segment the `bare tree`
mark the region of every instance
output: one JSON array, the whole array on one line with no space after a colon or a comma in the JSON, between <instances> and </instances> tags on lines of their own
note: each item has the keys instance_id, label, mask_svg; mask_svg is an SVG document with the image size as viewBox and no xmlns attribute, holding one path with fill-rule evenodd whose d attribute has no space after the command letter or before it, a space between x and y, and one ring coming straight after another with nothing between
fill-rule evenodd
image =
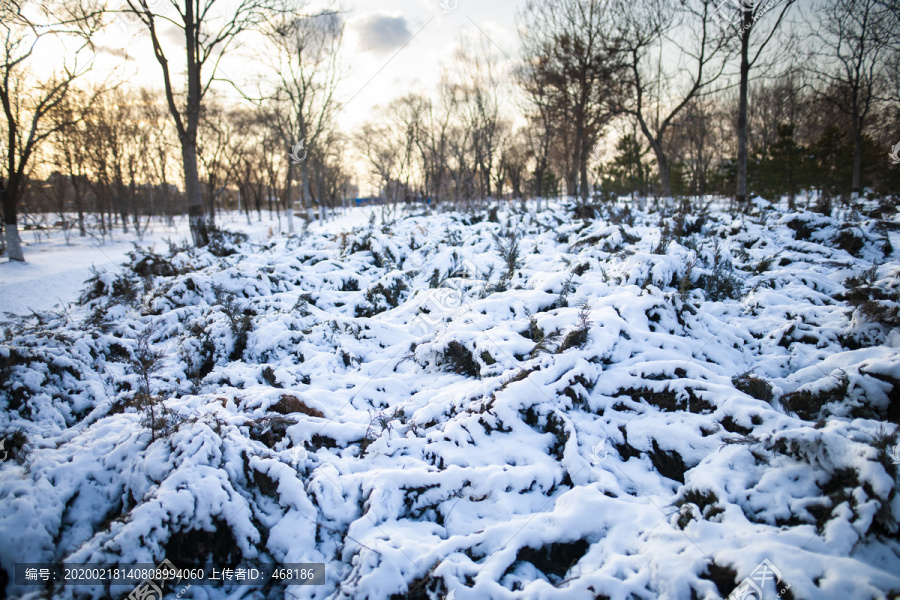
<instances>
[{"instance_id":1,"label":"bare tree","mask_svg":"<svg viewBox=\"0 0 900 600\"><path fill-rule=\"evenodd\" d=\"M887 71L888 62L892 57L890 49L900 33L896 27L894 14L889 5L878 0L834 0L822 8L819 14L821 26L817 29L815 37L822 66L812 66L813 70L822 85L822 97L832 104L849 119L854 152L851 191L851 199L856 200L861 190L861 180L863 149L863 132L886 82L883 71Z\"/></svg>"},{"instance_id":2,"label":"bare tree","mask_svg":"<svg viewBox=\"0 0 900 600\"><path fill-rule=\"evenodd\" d=\"M59 223L62 230L66 245L70 245L70 230L68 218L68 208L70 193L70 188L67 177L59 171L54 170L50 175L46 182L45 186L40 189L43 193L55 207Z\"/></svg>"},{"instance_id":3,"label":"bare tree","mask_svg":"<svg viewBox=\"0 0 900 600\"><path fill-rule=\"evenodd\" d=\"M592 150L602 130L620 110L620 81L623 68L617 28L618 14L613 12L613 4L605 0L552 0L539 2L530 0L521 16L524 63L518 74L518 79L541 115L564 144L567 194L574 197L579 190L582 200L586 200L589 193L588 164Z\"/></svg>"},{"instance_id":4,"label":"bare tree","mask_svg":"<svg viewBox=\"0 0 900 600\"><path fill-rule=\"evenodd\" d=\"M771 41L777 38L777 34L791 7L795 4L797 0L780 0L776 3L770 2L765 3L755 2L740 3L736 15L726 13L727 22L734 24L725 30L729 35L737 34L740 60L739 73L739 89L737 131L737 187L735 199L740 204L747 200L748 123L748 104L750 72L758 64ZM775 14L774 18L762 19L768 14ZM773 12L772 8L777 4L778 8Z\"/></svg>"},{"instance_id":5,"label":"bare tree","mask_svg":"<svg viewBox=\"0 0 900 600\"><path fill-rule=\"evenodd\" d=\"M284 147L282 138L268 126L273 117L268 113L262 112L259 117L265 120L267 126L263 130L262 141L259 146L260 150L260 163L261 171L264 181L264 194L268 207L271 219L273 215L277 215L278 227L281 228L281 217L280 200L278 196L279 183L285 176L287 170L284 158Z\"/></svg>"},{"instance_id":6,"label":"bare tree","mask_svg":"<svg viewBox=\"0 0 900 600\"><path fill-rule=\"evenodd\" d=\"M398 157L397 185L393 185L394 203L399 199L400 189L406 197L416 185L412 183L412 179L421 171L417 162L418 156L416 141L420 134L423 107L416 96L406 96L396 100L388 107L385 117L391 131L388 135L389 143L394 147Z\"/></svg>"},{"instance_id":7,"label":"bare tree","mask_svg":"<svg viewBox=\"0 0 900 600\"><path fill-rule=\"evenodd\" d=\"M555 132L553 124L555 117L555 109L551 104L544 88L538 84L533 86L526 88L529 92L531 103L530 109L526 114L529 124L525 131L525 141L527 145L529 157L533 160L534 189L532 191L537 197L537 210L541 210L541 200L552 190L544 189L550 164L551 146L555 138Z\"/></svg>"},{"instance_id":8,"label":"bare tree","mask_svg":"<svg viewBox=\"0 0 900 600\"><path fill-rule=\"evenodd\" d=\"M142 118L141 98L140 94L127 93L121 89L113 89L96 96L86 111L83 123L84 130L83 147L91 176L88 181L102 207L106 208L109 215L120 219L123 233L128 233L130 221L136 233L141 236L147 224L142 220L149 215L140 202L141 188L148 178L148 161L150 134L149 128ZM113 221L110 217L107 229L111 230Z\"/></svg>"},{"instance_id":9,"label":"bare tree","mask_svg":"<svg viewBox=\"0 0 900 600\"><path fill-rule=\"evenodd\" d=\"M140 119L145 124L147 139L147 151L144 157L145 162L147 182L152 184L151 200L155 205L157 211L165 214L168 224L174 227L174 216L176 212L176 200L179 196L175 187L171 182L170 174L177 164L172 164L171 151L178 146L178 141L174 138L172 125L164 97L162 93L144 88L140 92Z\"/></svg>"},{"instance_id":10,"label":"bare tree","mask_svg":"<svg viewBox=\"0 0 900 600\"><path fill-rule=\"evenodd\" d=\"M333 215L335 207L344 201L344 190L348 187L350 179L345 169L343 158L346 153L345 138L330 130L328 138L311 150L312 154L310 165L311 174L314 184L315 192L321 211L320 217L324 220L328 220L329 212Z\"/></svg>"},{"instance_id":11,"label":"bare tree","mask_svg":"<svg viewBox=\"0 0 900 600\"><path fill-rule=\"evenodd\" d=\"M671 142L672 154L679 162L685 166L689 180L687 188L691 194L698 194L703 195L707 193L707 175L709 171L714 157L713 150L713 139L714 133L710 122L718 115L713 114L714 108L712 102L705 102L695 99L684 110L678 122L671 124L674 129Z\"/></svg>"},{"instance_id":12,"label":"bare tree","mask_svg":"<svg viewBox=\"0 0 900 600\"><path fill-rule=\"evenodd\" d=\"M410 106L401 98L380 111L383 116L378 123L366 123L355 138L362 154L369 167L372 180L382 191L384 196L384 205L383 212L386 219L390 216L401 196L406 194L409 188L409 182L414 166L416 131L409 116L403 113Z\"/></svg>"},{"instance_id":13,"label":"bare tree","mask_svg":"<svg viewBox=\"0 0 900 600\"><path fill-rule=\"evenodd\" d=\"M231 112L230 119L235 123L235 133L229 140L231 147L230 153L233 164L233 177L238 190L240 203L245 213L248 224L251 224L251 209L255 206L261 221L261 211L264 195L263 190L265 182L265 171L262 167L262 161L260 149L264 138L263 130L267 128L267 124L262 121L258 112L242 108L237 108Z\"/></svg>"},{"instance_id":14,"label":"bare tree","mask_svg":"<svg viewBox=\"0 0 900 600\"><path fill-rule=\"evenodd\" d=\"M419 153L420 164L423 171L425 194L438 204L445 198L448 179L450 126L456 112L457 99L445 73L442 78L437 101L420 96L409 96L409 101L418 103L417 114L419 118L417 129L416 142Z\"/></svg>"},{"instance_id":15,"label":"bare tree","mask_svg":"<svg viewBox=\"0 0 900 600\"><path fill-rule=\"evenodd\" d=\"M87 150L88 138L83 116L89 108L86 103L88 96L82 90L73 90L65 100L59 104L53 112L57 127L53 139L53 153L54 161L63 171L67 177L72 192L73 206L77 214L79 234L82 238L87 235L85 221L85 197L88 186L88 161Z\"/></svg>"},{"instance_id":16,"label":"bare tree","mask_svg":"<svg viewBox=\"0 0 900 600\"><path fill-rule=\"evenodd\" d=\"M475 43L464 39L457 51L456 57L457 65L461 75L457 88L460 98L459 106L463 124L471 133L471 147L475 169L478 175L477 180L479 198L483 199L492 197L492 176L499 151L501 133L504 127L504 121L501 117L501 93L502 87L501 58L494 49L492 43L483 37L478 37L479 42Z\"/></svg>"},{"instance_id":17,"label":"bare tree","mask_svg":"<svg viewBox=\"0 0 900 600\"><path fill-rule=\"evenodd\" d=\"M803 72L800 68L789 68L775 79L761 82L750 89L750 102L748 102L748 146L752 149L758 149L761 154L766 154L770 146L777 140L779 127L785 124L794 126L798 124L811 99L806 92L811 88L805 80Z\"/></svg>"},{"instance_id":18,"label":"bare tree","mask_svg":"<svg viewBox=\"0 0 900 600\"><path fill-rule=\"evenodd\" d=\"M172 0L169 5L174 13L151 8L151 0L127 0L129 11L137 16L150 35L154 56L161 68L167 105L175 126L181 149L185 190L192 237L195 246L205 246L209 240L207 222L204 216L203 199L199 177L197 147L203 101L217 75L220 62L229 49L235 46L237 36L258 25L274 13L286 11L289 0L240 0L226 5L220 0ZM184 40L185 74L186 81L184 96L177 91L177 86L173 83L169 60L162 42L164 32L161 27L176 27Z\"/></svg>"},{"instance_id":19,"label":"bare tree","mask_svg":"<svg viewBox=\"0 0 900 600\"><path fill-rule=\"evenodd\" d=\"M727 38L717 25L716 6L712 0L686 0L682 2L667 0L640 0L632 3L621 2L619 12L622 50L627 56L631 92L625 106L626 112L635 118L656 159L662 194L666 198L672 197L671 158L668 146L670 129L695 99L709 93L725 69L727 54ZM676 61L664 61L664 55L677 55Z\"/></svg>"},{"instance_id":20,"label":"bare tree","mask_svg":"<svg viewBox=\"0 0 900 600\"><path fill-rule=\"evenodd\" d=\"M472 202L476 196L476 183L477 167L473 150L472 131L457 120L453 120L448 130L448 187L452 183L452 195L457 204L463 204L467 209L472 209Z\"/></svg>"},{"instance_id":21,"label":"bare tree","mask_svg":"<svg viewBox=\"0 0 900 600\"><path fill-rule=\"evenodd\" d=\"M66 119L52 119L51 115L73 89L73 82L90 68L83 55L89 50L90 38L101 25L100 14L89 0L82 0L71 3L52 3L35 6L23 0L4 5L0 28L4 53L0 57L0 103L3 109L4 150L3 173L0 177L0 190L4 214L6 248L10 260L24 261L17 225L18 206L24 192L28 170L37 150L61 128L70 124ZM42 79L35 74L33 62L39 59L33 53L40 38L54 36L75 41L77 48L65 58L51 76Z\"/></svg>"},{"instance_id":22,"label":"bare tree","mask_svg":"<svg viewBox=\"0 0 900 600\"><path fill-rule=\"evenodd\" d=\"M293 233L292 185L295 169L299 164L303 199L309 223L313 221L309 158L310 149L318 145L334 125L334 117L340 108L335 97L335 92L343 74L339 51L343 36L343 22L339 13L329 10L316 15L284 18L265 31L277 50L277 57L270 65L278 78L278 84L269 98L269 112L272 117L271 126L281 140L284 150L284 160L288 162L285 188L286 214L289 232ZM287 161L292 152L294 157Z\"/></svg>"},{"instance_id":23,"label":"bare tree","mask_svg":"<svg viewBox=\"0 0 900 600\"><path fill-rule=\"evenodd\" d=\"M508 137L508 141L501 151L500 164L505 177L509 181L513 200L524 200L523 191L528 162L528 140L524 131L520 129L514 132Z\"/></svg>"},{"instance_id":24,"label":"bare tree","mask_svg":"<svg viewBox=\"0 0 900 600\"><path fill-rule=\"evenodd\" d=\"M513 143L512 130L512 126L509 120L505 118L498 120L496 136L497 138L495 151L497 156L495 163L490 172L490 178L493 184L493 188L497 199L503 199L504 187L508 180L508 172L507 168L509 164L506 159L510 157L509 151Z\"/></svg>"},{"instance_id":25,"label":"bare tree","mask_svg":"<svg viewBox=\"0 0 900 600\"><path fill-rule=\"evenodd\" d=\"M201 190L207 201L208 224L214 228L218 198L227 191L236 162L231 153L234 147L230 140L237 135L230 116L218 101L208 101L203 108L198 139L197 153L200 170L203 176Z\"/></svg>"}]
</instances>

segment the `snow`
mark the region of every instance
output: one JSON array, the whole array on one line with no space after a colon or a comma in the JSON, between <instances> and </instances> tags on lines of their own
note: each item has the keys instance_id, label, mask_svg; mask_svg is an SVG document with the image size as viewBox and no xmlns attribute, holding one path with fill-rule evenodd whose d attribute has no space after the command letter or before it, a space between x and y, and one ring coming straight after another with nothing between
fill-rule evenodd
<instances>
[{"instance_id":1,"label":"snow","mask_svg":"<svg viewBox=\"0 0 900 600\"><path fill-rule=\"evenodd\" d=\"M117 272L134 245L151 246L162 252L169 241L179 242L189 238L187 218L179 218L171 226L153 221L145 234L139 238L132 229L127 235L115 230L110 239L99 240L94 236L79 237L77 231L71 232L68 244L61 232L30 237L28 232L21 232L23 251L26 259L24 263L0 257L0 313L28 314L32 311L58 310L77 300L83 282L90 277L94 268ZM227 229L244 232L259 240L268 235L269 230L278 231L280 225L266 213L262 221L258 219L256 213L252 213L252 223L248 225L243 214L220 215L217 225ZM312 225L314 231L332 234L367 222L374 209L362 207L353 209L336 219Z\"/></svg>"},{"instance_id":2,"label":"snow","mask_svg":"<svg viewBox=\"0 0 900 600\"><path fill-rule=\"evenodd\" d=\"M851 254L838 239L847 215L787 214L781 205L756 204L754 215L713 214L703 221L688 217L692 232L661 243L660 214L633 211L633 222L611 213L592 221L575 220L563 202L537 213L502 207L499 224L465 213L419 214L386 225L361 209L293 236L269 235L270 223L235 219L226 227L250 234L248 242L224 242L223 252L164 248L165 229L150 233L158 255L119 241L101 249L120 263L88 281L99 249L46 242L26 247L26 265L0 264L3 289L26 287L32 295L3 296L0 309L35 316L8 316L0 352L0 433L15 452L0 467L0 566L11 574L13 562L187 562L326 563L325 585L290 587L287 597L306 598L472 598L722 598L768 559L794 598L884 598L900 589L898 470L889 457L898 436L894 386L900 375L892 317L899 264L872 218L853 223L864 243ZM277 598L284 589L193 586L181 598ZM57 585L53 598L124 597L130 590ZM519 261L510 277L494 236L519 235ZM861 290L875 289L887 317L877 320L859 309ZM150 427L142 367L165 426ZM9 584L8 595L37 598L39 588ZM171 273L138 272L150 263ZM83 302L46 312L80 296Z\"/></svg>"}]
</instances>

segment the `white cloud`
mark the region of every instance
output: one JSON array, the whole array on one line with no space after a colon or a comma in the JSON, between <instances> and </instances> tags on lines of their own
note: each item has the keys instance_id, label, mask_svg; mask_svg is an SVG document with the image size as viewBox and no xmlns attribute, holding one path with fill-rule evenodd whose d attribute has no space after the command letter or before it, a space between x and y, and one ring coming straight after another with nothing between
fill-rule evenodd
<instances>
[{"instance_id":1,"label":"white cloud","mask_svg":"<svg viewBox=\"0 0 900 600\"><path fill-rule=\"evenodd\" d=\"M394 16L382 14L372 14L361 18L352 25L359 37L359 47L361 51L370 51L380 54L384 54L401 47L410 40L412 34L405 18L401 16Z\"/></svg>"}]
</instances>

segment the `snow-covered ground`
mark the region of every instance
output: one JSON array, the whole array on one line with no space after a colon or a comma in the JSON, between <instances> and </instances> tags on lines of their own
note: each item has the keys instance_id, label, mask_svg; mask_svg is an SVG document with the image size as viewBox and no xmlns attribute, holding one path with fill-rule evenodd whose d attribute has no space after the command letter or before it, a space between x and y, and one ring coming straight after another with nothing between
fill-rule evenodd
<instances>
[{"instance_id":1,"label":"snow-covered ground","mask_svg":"<svg viewBox=\"0 0 900 600\"><path fill-rule=\"evenodd\" d=\"M8 320L0 352L0 431L9 458L0 467L0 565L11 578L14 563L176 563L325 563L325 585L289 587L287 596L299 598L634 598L711 599L760 583L765 598L894 598L900 593L897 423L900 417L898 337L898 225L853 213L830 217L765 208L750 217L719 211L707 218L606 210L594 218L575 218L571 207L558 203L539 213L503 206L495 223L484 213L411 216L389 225L366 224L363 211L297 236L271 236L257 228L246 243L229 235L208 250L135 251L126 267L111 268L87 284L80 307ZM281 598L285 590L235 586L171 589L170 598ZM124 597L132 590L85 586L26 587L8 583L11 596ZM48 260L31 259L31 281L55 277L63 300L76 296ZM0 277L18 277L20 265L0 264Z\"/></svg>"},{"instance_id":2,"label":"snow-covered ground","mask_svg":"<svg viewBox=\"0 0 900 600\"><path fill-rule=\"evenodd\" d=\"M169 240L178 243L189 237L187 218L181 217L170 227L154 220L140 239L132 230L126 234L116 229L111 238L100 240L93 236L80 237L74 231L67 242L61 231L55 230L37 237L30 231L21 231L26 262L9 261L5 256L0 259L0 315L9 312L20 315L33 311L59 310L76 300L85 280L91 276L93 268L117 271L135 244L165 249ZM243 214L229 214L219 218L218 225L227 229L247 233L252 239L261 239L279 230L279 221L265 212L260 220L254 211L249 225ZM314 225L312 231L328 232L344 230L366 223L373 208L352 208L336 219ZM286 223L282 221L283 229L287 229ZM302 223L298 218L296 227Z\"/></svg>"}]
</instances>

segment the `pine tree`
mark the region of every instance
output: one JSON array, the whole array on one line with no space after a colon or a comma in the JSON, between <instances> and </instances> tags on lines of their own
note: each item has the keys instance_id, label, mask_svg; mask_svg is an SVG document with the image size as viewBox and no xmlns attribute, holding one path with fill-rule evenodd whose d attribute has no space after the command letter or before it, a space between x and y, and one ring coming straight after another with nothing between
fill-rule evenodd
<instances>
[{"instance_id":1,"label":"pine tree","mask_svg":"<svg viewBox=\"0 0 900 600\"><path fill-rule=\"evenodd\" d=\"M606 174L602 179L602 188L619 195L637 194L643 196L647 194L651 185L651 163L644 163L643 158L647 151L639 140L632 134L627 134L618 141L616 148L617 154L605 168Z\"/></svg>"}]
</instances>

